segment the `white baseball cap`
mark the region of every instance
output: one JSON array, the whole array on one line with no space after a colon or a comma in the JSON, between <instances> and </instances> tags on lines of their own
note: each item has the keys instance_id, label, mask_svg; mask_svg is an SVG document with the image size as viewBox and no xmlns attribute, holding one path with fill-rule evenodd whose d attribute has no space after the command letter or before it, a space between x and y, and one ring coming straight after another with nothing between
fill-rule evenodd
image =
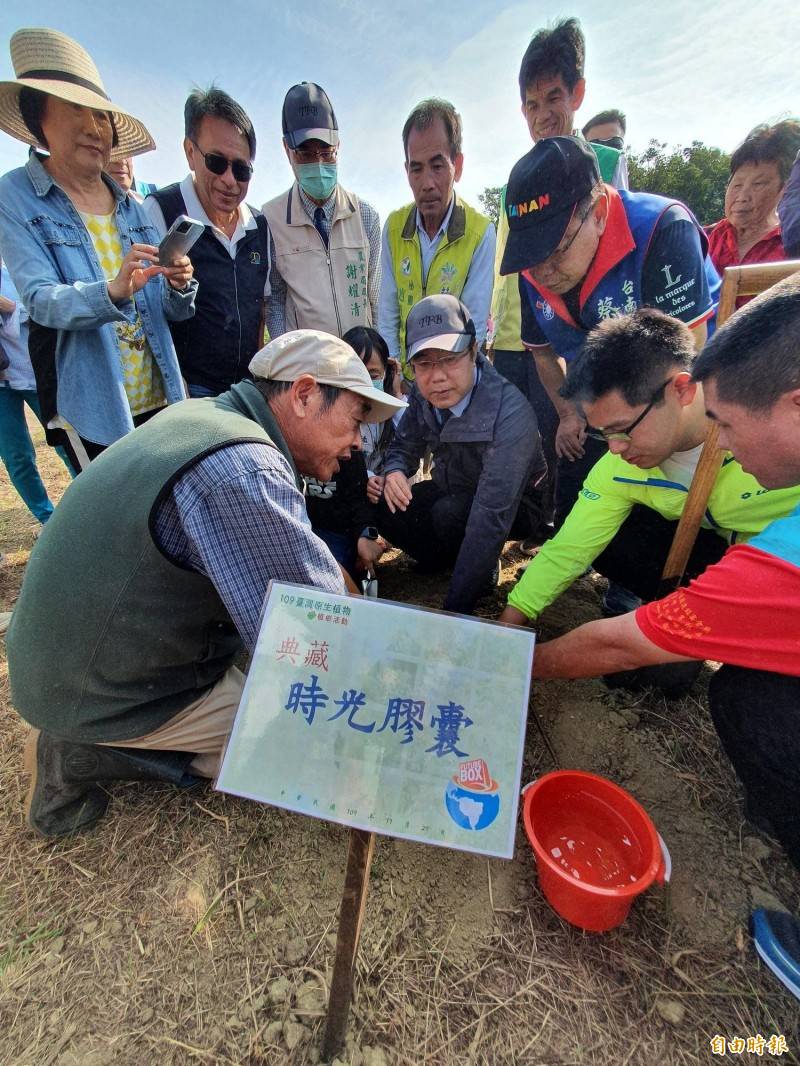
<instances>
[{"instance_id":1,"label":"white baseball cap","mask_svg":"<svg viewBox=\"0 0 800 1066\"><path fill-rule=\"evenodd\" d=\"M317 330L303 329L289 332L271 341L254 355L249 365L250 372L257 378L281 381L294 381L305 374L311 375L317 382L356 393L369 403L369 410L363 420L372 423L384 422L406 407L406 401L376 390L363 362L351 346L338 337Z\"/></svg>"}]
</instances>

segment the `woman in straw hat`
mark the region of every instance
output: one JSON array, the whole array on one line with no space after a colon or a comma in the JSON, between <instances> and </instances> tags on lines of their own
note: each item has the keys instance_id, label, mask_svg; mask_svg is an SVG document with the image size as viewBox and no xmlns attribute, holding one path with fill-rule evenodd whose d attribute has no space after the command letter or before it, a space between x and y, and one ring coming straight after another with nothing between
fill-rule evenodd
<instances>
[{"instance_id":1,"label":"woman in straw hat","mask_svg":"<svg viewBox=\"0 0 800 1066\"><path fill-rule=\"evenodd\" d=\"M52 29L22 29L13 35L10 46L16 81L0 82L0 129L33 146L27 165L0 177L0 250L31 320L30 346L50 443L65 443L81 467L117 439L166 405L185 396L167 321L184 320L193 314L196 284L188 257L169 267L158 266L157 235L140 206L104 173L109 161L150 151L155 145L143 124L110 101L92 59L76 41Z\"/></svg>"}]
</instances>

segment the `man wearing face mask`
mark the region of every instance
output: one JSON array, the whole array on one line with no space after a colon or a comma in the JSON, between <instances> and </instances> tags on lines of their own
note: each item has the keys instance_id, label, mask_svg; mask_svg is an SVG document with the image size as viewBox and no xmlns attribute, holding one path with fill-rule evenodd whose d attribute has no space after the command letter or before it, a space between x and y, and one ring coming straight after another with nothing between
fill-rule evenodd
<instances>
[{"instance_id":1,"label":"man wearing face mask","mask_svg":"<svg viewBox=\"0 0 800 1066\"><path fill-rule=\"evenodd\" d=\"M312 328L341 336L354 326L370 326L375 321L380 283L380 219L375 209L338 184L337 164L339 141L338 121L327 93L316 83L304 82L293 86L286 95L282 111L283 145L296 180L290 189L263 206L271 234L270 297L266 323L272 339L296 328Z\"/></svg>"}]
</instances>

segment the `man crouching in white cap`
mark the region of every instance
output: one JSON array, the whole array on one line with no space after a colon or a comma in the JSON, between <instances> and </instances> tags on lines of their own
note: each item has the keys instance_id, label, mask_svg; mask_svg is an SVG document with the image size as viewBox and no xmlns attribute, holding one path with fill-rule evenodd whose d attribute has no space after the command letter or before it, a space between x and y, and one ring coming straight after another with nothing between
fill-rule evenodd
<instances>
[{"instance_id":1,"label":"man crouching in white cap","mask_svg":"<svg viewBox=\"0 0 800 1066\"><path fill-rule=\"evenodd\" d=\"M103 816L109 797L103 786L110 780L152 780L186 784L215 775L245 679L232 662L243 645L252 650L269 579L312 585L334 594L346 590L342 572L323 542L313 534L305 512L301 475L328 481L360 445L360 423L388 420L405 402L377 392L358 354L340 339L310 329L283 334L256 354L249 366L255 380L240 382L218 397L176 403L107 450L70 485L31 555L6 641L13 702L20 716L33 727L26 750L26 768L32 775L26 811L30 826L52 838L87 828Z\"/></svg>"}]
</instances>

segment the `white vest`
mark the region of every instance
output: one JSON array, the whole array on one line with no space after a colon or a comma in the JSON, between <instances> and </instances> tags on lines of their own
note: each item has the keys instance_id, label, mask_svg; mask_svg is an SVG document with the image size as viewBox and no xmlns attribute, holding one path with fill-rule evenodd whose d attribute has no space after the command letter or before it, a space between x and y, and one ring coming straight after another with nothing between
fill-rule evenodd
<instances>
[{"instance_id":1,"label":"white vest","mask_svg":"<svg viewBox=\"0 0 800 1066\"><path fill-rule=\"evenodd\" d=\"M328 249L300 200L297 182L290 189L263 206L275 247L275 264L287 287L286 310L286 329L310 328L324 331L340 337L354 326L372 324L367 282L370 268L369 242L362 224L358 198L337 185Z\"/></svg>"}]
</instances>

